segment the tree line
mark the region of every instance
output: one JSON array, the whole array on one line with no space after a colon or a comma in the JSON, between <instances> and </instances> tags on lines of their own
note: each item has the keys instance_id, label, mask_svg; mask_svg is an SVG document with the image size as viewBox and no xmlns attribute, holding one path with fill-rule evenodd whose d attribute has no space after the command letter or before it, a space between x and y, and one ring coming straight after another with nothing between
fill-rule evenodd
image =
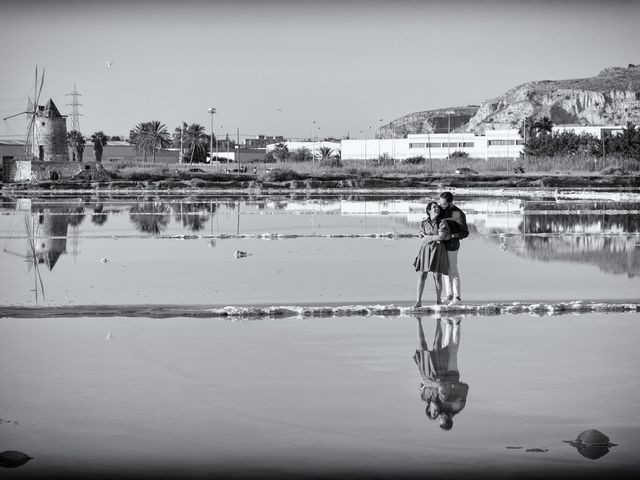
<instances>
[{"instance_id":1,"label":"tree line","mask_svg":"<svg viewBox=\"0 0 640 480\"><path fill-rule=\"evenodd\" d=\"M553 123L547 116L539 119L526 119L520 127L520 134L525 140L524 145L523 156L538 157L570 156L577 155L596 157L602 157L612 155L640 160L640 129L632 122L628 122L619 134L604 130L601 138L591 134L585 133L578 134L572 131L553 132Z\"/></svg>"},{"instance_id":2,"label":"tree line","mask_svg":"<svg viewBox=\"0 0 640 480\"><path fill-rule=\"evenodd\" d=\"M142 154L145 162L150 156L153 163L155 163L156 153L162 149L183 147L183 161L190 163L198 163L205 162L210 152L211 136L206 133L205 127L197 123L189 124L185 122L175 128L174 133L170 134L165 124L157 120L138 123L130 132L126 140L132 145L137 153ZM72 130L67 133L67 144L72 154L72 161L82 161L87 140L80 131ZM91 135L88 140L93 144L95 160L101 162L104 148L111 141L123 141L123 137L115 136L110 137L101 130ZM236 144L227 137L226 142L232 146ZM214 134L212 142L218 142Z\"/></svg>"}]
</instances>

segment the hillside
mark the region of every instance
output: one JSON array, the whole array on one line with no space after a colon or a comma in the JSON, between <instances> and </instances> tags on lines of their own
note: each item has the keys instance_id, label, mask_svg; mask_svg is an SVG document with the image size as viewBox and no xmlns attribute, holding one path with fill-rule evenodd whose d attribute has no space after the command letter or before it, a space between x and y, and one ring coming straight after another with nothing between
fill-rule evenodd
<instances>
[{"instance_id":1,"label":"hillside","mask_svg":"<svg viewBox=\"0 0 640 480\"><path fill-rule=\"evenodd\" d=\"M496 97L482 102L478 108L466 107L459 109L443 109L412 113L393 121L383 129L383 133L391 132L390 125L394 125L397 132L408 133L447 132L447 110L455 111L456 115L451 115L451 130L481 132L488 129L500 129L520 126L524 118L548 116L557 125L567 124L598 125L625 124L628 120L640 125L640 66L630 64L627 68L613 67L602 70L597 76L581 79L533 81L518 86ZM464 117L475 110L468 120Z\"/></svg>"},{"instance_id":2,"label":"hillside","mask_svg":"<svg viewBox=\"0 0 640 480\"><path fill-rule=\"evenodd\" d=\"M395 138L405 137L409 133L447 133L450 124L451 131L466 129L469 122L476 114L479 107L476 105L470 105L465 107L453 107L412 113L399 118L381 127L381 134L383 138L393 138L395 129Z\"/></svg>"}]
</instances>

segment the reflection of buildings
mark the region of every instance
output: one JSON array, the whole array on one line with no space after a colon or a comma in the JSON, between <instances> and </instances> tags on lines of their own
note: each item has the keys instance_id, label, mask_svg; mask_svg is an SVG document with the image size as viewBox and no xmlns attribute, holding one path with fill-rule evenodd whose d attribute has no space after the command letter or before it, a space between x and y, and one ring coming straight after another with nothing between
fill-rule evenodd
<instances>
[{"instance_id":1,"label":"reflection of buildings","mask_svg":"<svg viewBox=\"0 0 640 480\"><path fill-rule=\"evenodd\" d=\"M598 266L604 272L615 274L626 274L631 277L640 275L640 247L635 246L639 241L639 237L615 236L588 236L582 235L568 236L552 236L512 237L505 239L497 237L491 237L497 243L505 241L509 251L517 255L544 262L559 261L593 264Z\"/></svg>"},{"instance_id":2,"label":"reflection of buildings","mask_svg":"<svg viewBox=\"0 0 640 480\"><path fill-rule=\"evenodd\" d=\"M525 214L517 228L517 235L509 238L493 237L493 241L506 244L509 251L517 255L541 261L562 261L595 264L603 271L614 274L626 274L631 277L640 275L640 248L636 246L639 242L640 234L640 220L637 215L596 213L582 214L561 213L541 214ZM499 231L494 233L512 233ZM636 234L634 238L628 234Z\"/></svg>"},{"instance_id":3,"label":"reflection of buildings","mask_svg":"<svg viewBox=\"0 0 640 480\"><path fill-rule=\"evenodd\" d=\"M39 216L39 227L35 236L35 253L38 263L45 263L51 271L61 255L66 253L68 228L70 222L70 218L66 209L44 209Z\"/></svg>"}]
</instances>

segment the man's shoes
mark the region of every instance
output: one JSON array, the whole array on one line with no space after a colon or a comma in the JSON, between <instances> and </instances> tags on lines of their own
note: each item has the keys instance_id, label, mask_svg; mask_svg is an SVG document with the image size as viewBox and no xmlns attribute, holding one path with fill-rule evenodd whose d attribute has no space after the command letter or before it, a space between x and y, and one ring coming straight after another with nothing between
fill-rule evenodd
<instances>
[{"instance_id":1,"label":"man's shoes","mask_svg":"<svg viewBox=\"0 0 640 480\"><path fill-rule=\"evenodd\" d=\"M446 302L451 302L453 299L453 295L448 295L446 299L448 301Z\"/></svg>"},{"instance_id":2,"label":"man's shoes","mask_svg":"<svg viewBox=\"0 0 640 480\"><path fill-rule=\"evenodd\" d=\"M448 304L448 306L453 306L462 304L462 301L460 297L454 297Z\"/></svg>"}]
</instances>

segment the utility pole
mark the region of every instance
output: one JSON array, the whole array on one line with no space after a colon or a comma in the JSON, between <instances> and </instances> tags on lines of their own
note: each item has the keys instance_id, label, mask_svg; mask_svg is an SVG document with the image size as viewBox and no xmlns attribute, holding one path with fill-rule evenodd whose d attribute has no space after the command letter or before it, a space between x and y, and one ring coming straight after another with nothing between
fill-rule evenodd
<instances>
[{"instance_id":1,"label":"utility pole","mask_svg":"<svg viewBox=\"0 0 640 480\"><path fill-rule=\"evenodd\" d=\"M216 108L212 107L208 109L208 113L210 113L211 117L211 128L210 147L210 151L211 161L213 161L213 144L214 132L213 121L213 117L216 112Z\"/></svg>"},{"instance_id":2,"label":"utility pole","mask_svg":"<svg viewBox=\"0 0 640 480\"><path fill-rule=\"evenodd\" d=\"M72 107L71 118L71 130L80 131L79 120L79 116L83 115L79 114L78 107L83 105L78 103L78 96L82 96L77 91L75 83L73 91L66 96L72 96L72 104L65 104Z\"/></svg>"},{"instance_id":3,"label":"utility pole","mask_svg":"<svg viewBox=\"0 0 640 480\"><path fill-rule=\"evenodd\" d=\"M179 163L184 163L183 144L183 136L184 126L184 122L181 122L181 126L180 143L180 150Z\"/></svg>"},{"instance_id":4,"label":"utility pole","mask_svg":"<svg viewBox=\"0 0 640 480\"><path fill-rule=\"evenodd\" d=\"M237 165L238 173L240 173L240 139L239 128L237 128L237 142L236 149L237 161Z\"/></svg>"}]
</instances>

